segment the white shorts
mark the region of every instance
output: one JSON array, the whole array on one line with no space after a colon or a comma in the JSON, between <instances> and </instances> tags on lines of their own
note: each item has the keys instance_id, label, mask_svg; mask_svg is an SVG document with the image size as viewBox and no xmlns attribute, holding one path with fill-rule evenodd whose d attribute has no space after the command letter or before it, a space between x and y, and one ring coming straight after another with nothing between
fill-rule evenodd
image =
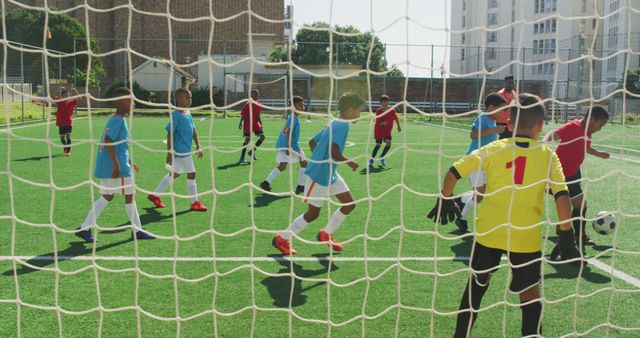
<instances>
[{"instance_id":1,"label":"white shorts","mask_svg":"<svg viewBox=\"0 0 640 338\"><path fill-rule=\"evenodd\" d=\"M289 154L288 156L285 150L279 150L276 157L276 162L279 163L295 163L299 162L304 161L306 160L304 152L301 148L298 154L294 151L289 151L290 156Z\"/></svg>"},{"instance_id":2,"label":"white shorts","mask_svg":"<svg viewBox=\"0 0 640 338\"><path fill-rule=\"evenodd\" d=\"M468 175L472 186L474 188L483 187L486 183L486 176L483 170L477 170L472 172Z\"/></svg>"},{"instance_id":3,"label":"white shorts","mask_svg":"<svg viewBox=\"0 0 640 338\"><path fill-rule=\"evenodd\" d=\"M122 195L130 195L134 194L135 190L135 186L132 177L122 177L118 178L106 178L100 179L99 186L99 190L100 194L105 195L121 194Z\"/></svg>"},{"instance_id":4,"label":"white shorts","mask_svg":"<svg viewBox=\"0 0 640 338\"><path fill-rule=\"evenodd\" d=\"M173 159L173 165L166 164L165 167L168 170L174 173L180 174L187 173L195 173L195 168L192 156L180 157L175 156Z\"/></svg>"},{"instance_id":5,"label":"white shorts","mask_svg":"<svg viewBox=\"0 0 640 338\"><path fill-rule=\"evenodd\" d=\"M338 175L336 181L332 183L328 186L324 186L320 185L315 182L308 176L306 176L306 179L304 195L304 202L319 208L322 207L324 201L330 197L350 191L346 183L340 175Z\"/></svg>"}]
</instances>

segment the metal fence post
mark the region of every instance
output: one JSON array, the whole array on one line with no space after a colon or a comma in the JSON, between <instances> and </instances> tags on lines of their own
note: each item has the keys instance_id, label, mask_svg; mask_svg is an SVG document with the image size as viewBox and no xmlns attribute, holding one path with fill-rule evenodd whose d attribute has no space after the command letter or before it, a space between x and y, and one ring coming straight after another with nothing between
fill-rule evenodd
<instances>
[{"instance_id":1,"label":"metal fence post","mask_svg":"<svg viewBox=\"0 0 640 338\"><path fill-rule=\"evenodd\" d=\"M430 108L429 121L433 120L432 119L433 107L433 78L434 58L434 46L432 43L431 48L431 60L430 65L431 63L429 90L430 94L430 98L429 107Z\"/></svg>"},{"instance_id":2,"label":"metal fence post","mask_svg":"<svg viewBox=\"0 0 640 338\"><path fill-rule=\"evenodd\" d=\"M227 113L228 97L226 85L226 64L227 46L227 42L226 38L223 42L223 89L222 87L223 93L223 103L225 107L223 111L223 118L227 118ZM209 63L210 68L211 67L211 63Z\"/></svg>"},{"instance_id":3,"label":"metal fence post","mask_svg":"<svg viewBox=\"0 0 640 338\"><path fill-rule=\"evenodd\" d=\"M77 82L76 77L76 66L77 68L76 59L76 55L74 55L73 60L73 70L72 77L73 81L72 86L75 87ZM74 54L77 52L76 47L76 39L74 36L73 43L73 50Z\"/></svg>"},{"instance_id":4,"label":"metal fence post","mask_svg":"<svg viewBox=\"0 0 640 338\"><path fill-rule=\"evenodd\" d=\"M25 92L24 85L25 87L24 66L24 54L23 50L20 50L20 70L22 87L21 94L21 108L22 122L24 125L25 119L24 121L25 104L24 100Z\"/></svg>"}]
</instances>

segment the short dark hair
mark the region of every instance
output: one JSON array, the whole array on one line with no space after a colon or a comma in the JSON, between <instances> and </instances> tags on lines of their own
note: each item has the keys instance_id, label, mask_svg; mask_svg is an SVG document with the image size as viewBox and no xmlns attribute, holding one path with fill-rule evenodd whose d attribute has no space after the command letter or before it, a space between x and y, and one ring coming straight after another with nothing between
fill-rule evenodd
<instances>
[{"instance_id":1,"label":"short dark hair","mask_svg":"<svg viewBox=\"0 0 640 338\"><path fill-rule=\"evenodd\" d=\"M259 91L260 90L254 89L251 90L251 95L255 95L254 94L258 95L260 94Z\"/></svg>"},{"instance_id":2,"label":"short dark hair","mask_svg":"<svg viewBox=\"0 0 640 338\"><path fill-rule=\"evenodd\" d=\"M385 101L390 101L390 97L389 96L385 94L386 95L382 95L379 100L380 102Z\"/></svg>"},{"instance_id":3,"label":"short dark hair","mask_svg":"<svg viewBox=\"0 0 640 338\"><path fill-rule=\"evenodd\" d=\"M60 87L60 89L59 89L61 94L63 95L67 93L69 91L64 87Z\"/></svg>"},{"instance_id":4,"label":"short dark hair","mask_svg":"<svg viewBox=\"0 0 640 338\"><path fill-rule=\"evenodd\" d=\"M504 77L504 79L505 81L510 80L514 80L514 76L512 74L508 74L508 75Z\"/></svg>"},{"instance_id":5,"label":"short dark hair","mask_svg":"<svg viewBox=\"0 0 640 338\"><path fill-rule=\"evenodd\" d=\"M540 97L532 94L524 93L518 95L518 104L517 109L510 109L510 119L515 128L522 129L530 129L537 125L539 122L544 120L545 116L545 107Z\"/></svg>"},{"instance_id":6,"label":"short dark hair","mask_svg":"<svg viewBox=\"0 0 640 338\"><path fill-rule=\"evenodd\" d=\"M113 92L112 97L114 98L123 96L127 96L131 95L131 91L129 88L125 87L117 87Z\"/></svg>"},{"instance_id":7,"label":"short dark hair","mask_svg":"<svg viewBox=\"0 0 640 338\"><path fill-rule=\"evenodd\" d=\"M504 97L497 93L493 92L493 93L488 94L484 101L484 105L487 110L489 106L500 106L505 105L508 103Z\"/></svg>"},{"instance_id":8,"label":"short dark hair","mask_svg":"<svg viewBox=\"0 0 640 338\"><path fill-rule=\"evenodd\" d=\"M178 97L186 95L189 91L187 88L180 88L175 91L175 97L178 98Z\"/></svg>"},{"instance_id":9,"label":"short dark hair","mask_svg":"<svg viewBox=\"0 0 640 338\"><path fill-rule=\"evenodd\" d=\"M345 92L340 96L338 104L338 108L340 113L344 113L350 108L359 109L363 107L364 101L361 97L356 94L352 92Z\"/></svg>"},{"instance_id":10,"label":"short dark hair","mask_svg":"<svg viewBox=\"0 0 640 338\"><path fill-rule=\"evenodd\" d=\"M296 96L298 95L294 96L293 97L293 103L294 105L300 103L304 103L304 99L300 96Z\"/></svg>"},{"instance_id":11,"label":"short dark hair","mask_svg":"<svg viewBox=\"0 0 640 338\"><path fill-rule=\"evenodd\" d=\"M591 118L595 120L609 120L609 115L605 108L601 106L597 105L596 106L592 106L587 114L586 118Z\"/></svg>"}]
</instances>

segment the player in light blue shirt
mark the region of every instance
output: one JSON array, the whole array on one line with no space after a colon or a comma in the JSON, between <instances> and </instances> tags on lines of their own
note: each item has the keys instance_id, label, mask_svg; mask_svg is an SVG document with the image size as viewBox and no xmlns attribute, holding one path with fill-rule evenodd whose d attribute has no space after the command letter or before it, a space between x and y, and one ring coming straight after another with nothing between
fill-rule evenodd
<instances>
[{"instance_id":1,"label":"player in light blue shirt","mask_svg":"<svg viewBox=\"0 0 640 338\"><path fill-rule=\"evenodd\" d=\"M470 153L497 140L499 136L505 129L505 125L497 125L496 120L503 109L508 103L504 97L497 93L491 93L485 99L484 103L487 113L481 113L474 121L470 134L471 142L466 154ZM469 177L472 186L474 190L474 197L469 199L464 205L461 212L461 217L456 219L455 223L458 227L461 234L468 233L467 216L475 207L481 201L486 190L486 178L483 171L479 170L471 173Z\"/></svg>"},{"instance_id":2,"label":"player in light blue shirt","mask_svg":"<svg viewBox=\"0 0 640 338\"><path fill-rule=\"evenodd\" d=\"M162 194L171 183L172 179L176 179L182 174L187 173L186 185L191 199L191 204L190 209L194 211L207 211L208 209L198 200L197 187L195 180L196 173L192 155L192 142L196 144L196 154L199 159L203 157L203 153L201 149L199 140L191 114L187 109L191 107L192 103L192 94L187 88L180 88L175 93L176 102L178 109L171 114L171 122L167 124L166 128L167 134L167 149L166 168L171 171L165 175L155 190L155 194L149 194L148 199L158 208L166 208L158 195Z\"/></svg>"},{"instance_id":3,"label":"player in light blue shirt","mask_svg":"<svg viewBox=\"0 0 640 338\"><path fill-rule=\"evenodd\" d=\"M286 169L288 163L300 162L300 169L297 186L295 191L296 195L304 192L305 177L304 172L307 166L307 163L304 152L299 143L300 135L300 129L299 112L305 111L304 99L299 96L293 96L293 102L294 108L288 118L277 140L276 145L278 151L275 162L279 163L277 167L273 169L266 179L259 186L264 190L271 193L271 184L278 175Z\"/></svg>"},{"instance_id":4,"label":"player in light blue shirt","mask_svg":"<svg viewBox=\"0 0 640 338\"><path fill-rule=\"evenodd\" d=\"M309 143L311 149L313 153L310 162L305 171L307 177L305 187L305 202L309 204L307 212L297 217L283 233L276 236L273 240L272 245L285 255L298 253L291 247L290 238L301 231L311 222L318 218L324 201L332 196L336 196L342 206L332 214L327 224L317 235L318 241L326 243L335 251L343 251L343 246L334 239L334 233L344 221L347 215L355 209L355 204L349 188L337 171L337 163L345 163L354 171L358 168L358 164L343 155L349 130L350 123L354 123L359 118L364 102L358 95L351 93L345 93L339 98L338 107L340 114L340 119L332 120L326 128L315 136Z\"/></svg>"},{"instance_id":5,"label":"player in light blue shirt","mask_svg":"<svg viewBox=\"0 0 640 338\"><path fill-rule=\"evenodd\" d=\"M134 227L133 238L138 239L152 239L156 238L144 231L142 227L134 198L135 187L131 170L139 171L137 166L130 161L128 140L129 136L127 123L125 119L132 111L134 105L131 96L131 91L127 88L123 87L115 89L113 96L118 98L116 102L116 113L110 117L105 128L99 147L94 176L100 179L100 192L102 196L94 202L93 206L82 225L75 234L87 242L95 242L90 229L96 222L101 213L113 198L115 193L119 193L125 196L125 207L128 218Z\"/></svg>"}]
</instances>

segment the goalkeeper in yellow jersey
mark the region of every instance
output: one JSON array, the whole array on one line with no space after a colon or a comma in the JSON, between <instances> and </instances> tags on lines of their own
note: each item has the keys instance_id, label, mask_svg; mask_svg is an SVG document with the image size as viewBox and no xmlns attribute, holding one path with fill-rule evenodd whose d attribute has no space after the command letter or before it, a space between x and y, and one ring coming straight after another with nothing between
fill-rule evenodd
<instances>
[{"instance_id":1,"label":"goalkeeper in yellow jersey","mask_svg":"<svg viewBox=\"0 0 640 338\"><path fill-rule=\"evenodd\" d=\"M478 169L486 173L486 196L478 208L476 218L476 230L470 264L472 271L462 298L457 319L455 337L467 337L470 333L483 297L489 285L492 273L497 270L503 253L507 255L512 273L510 291L519 294L522 313L522 327L521 332L523 336L538 336L541 331L541 320L542 305L540 298L539 284L541 277L541 227L546 191L549 187L555 198L560 224L559 242L550 256L566 260L571 259L573 263L580 265L581 256L575 244L572 227L569 220L571 216L571 204L560 161L553 151L548 146L537 141L543 127L545 111L543 104L537 96L522 93L518 98L518 109L511 109L510 120L515 131L515 137L496 141L473 152L454 163L446 175L440 198L427 217L444 224L455 219L459 212L452 196L457 181Z\"/></svg>"}]
</instances>

